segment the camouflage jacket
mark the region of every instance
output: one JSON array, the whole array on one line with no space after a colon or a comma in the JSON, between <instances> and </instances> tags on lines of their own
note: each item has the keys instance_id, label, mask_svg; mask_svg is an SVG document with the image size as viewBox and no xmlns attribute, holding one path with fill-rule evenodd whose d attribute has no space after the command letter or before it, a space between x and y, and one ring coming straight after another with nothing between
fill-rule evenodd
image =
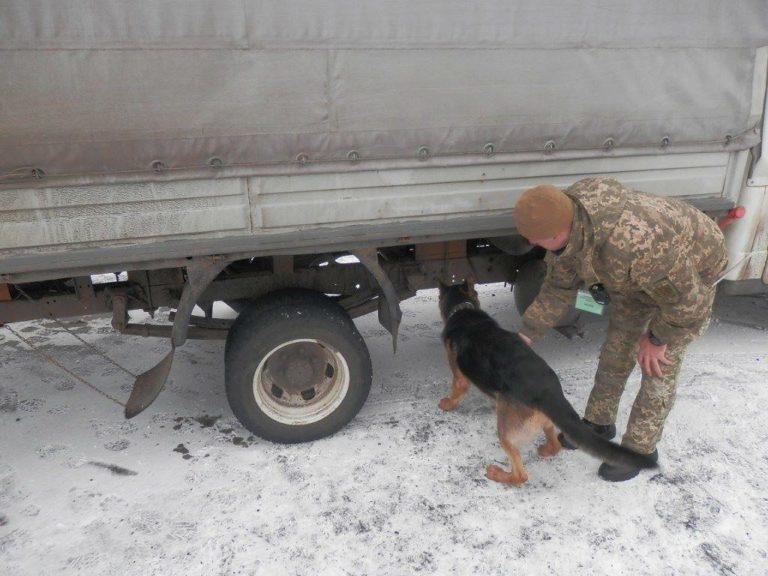
<instances>
[{"instance_id":1,"label":"camouflage jacket","mask_svg":"<svg viewBox=\"0 0 768 576\"><path fill-rule=\"evenodd\" d=\"M589 178L577 182L564 191L574 202L576 208L569 242L561 254L547 253L548 272L539 295L524 314L522 332L533 338L540 336L559 321L574 304L578 288L601 282L612 298L618 297L649 304L659 309L650 322L650 330L663 342L669 344L687 342L695 338L710 315L713 289L712 285L728 264L723 235L713 220L697 209L683 202L633 191L611 178Z\"/></svg>"}]
</instances>

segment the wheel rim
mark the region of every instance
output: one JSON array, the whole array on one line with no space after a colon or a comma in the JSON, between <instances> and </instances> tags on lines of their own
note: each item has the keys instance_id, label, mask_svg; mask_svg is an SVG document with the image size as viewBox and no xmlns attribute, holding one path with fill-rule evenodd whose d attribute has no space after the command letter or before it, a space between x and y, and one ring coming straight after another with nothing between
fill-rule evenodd
<instances>
[{"instance_id":1,"label":"wheel rim","mask_svg":"<svg viewBox=\"0 0 768 576\"><path fill-rule=\"evenodd\" d=\"M281 344L267 353L258 365L253 378L253 391L255 400L260 409L273 420L290 425L306 425L323 419L335 411L343 401L349 389L349 368L342 354L326 343L313 339L296 339Z\"/></svg>"}]
</instances>

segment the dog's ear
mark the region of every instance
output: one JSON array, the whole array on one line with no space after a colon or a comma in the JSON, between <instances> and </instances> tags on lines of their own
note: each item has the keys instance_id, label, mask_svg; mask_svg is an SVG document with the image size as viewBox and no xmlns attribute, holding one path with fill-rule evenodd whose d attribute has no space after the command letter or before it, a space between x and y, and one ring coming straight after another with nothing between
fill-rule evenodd
<instances>
[{"instance_id":1,"label":"dog's ear","mask_svg":"<svg viewBox=\"0 0 768 576\"><path fill-rule=\"evenodd\" d=\"M444 294L448 291L449 287L449 286L445 284L442 280L438 280L438 284L439 292L442 296Z\"/></svg>"},{"instance_id":2,"label":"dog's ear","mask_svg":"<svg viewBox=\"0 0 768 576\"><path fill-rule=\"evenodd\" d=\"M465 279L461 285L460 290L463 296L473 301L477 302L478 298L478 294L475 288L475 281L473 277L470 276Z\"/></svg>"}]
</instances>

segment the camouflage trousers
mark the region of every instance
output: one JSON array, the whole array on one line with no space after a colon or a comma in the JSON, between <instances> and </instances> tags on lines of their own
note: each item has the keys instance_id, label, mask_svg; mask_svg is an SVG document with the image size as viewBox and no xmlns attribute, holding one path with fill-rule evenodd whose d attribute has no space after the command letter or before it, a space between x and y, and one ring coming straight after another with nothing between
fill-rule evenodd
<instances>
[{"instance_id":1,"label":"camouflage trousers","mask_svg":"<svg viewBox=\"0 0 768 576\"><path fill-rule=\"evenodd\" d=\"M601 350L595 382L586 407L585 418L593 423L606 425L615 423L620 402L627 380L635 366L638 349L638 340L647 329L648 324L657 309L641 301L612 297L607 337ZM665 421L674 403L678 376L688 342L678 345L669 345L665 354L672 364L663 368L663 378L643 374L640 388L632 407L627 428L622 440L623 445L638 452L647 454L653 452L661 437ZM699 335L705 331L709 323L708 319L702 323L697 331Z\"/></svg>"}]
</instances>

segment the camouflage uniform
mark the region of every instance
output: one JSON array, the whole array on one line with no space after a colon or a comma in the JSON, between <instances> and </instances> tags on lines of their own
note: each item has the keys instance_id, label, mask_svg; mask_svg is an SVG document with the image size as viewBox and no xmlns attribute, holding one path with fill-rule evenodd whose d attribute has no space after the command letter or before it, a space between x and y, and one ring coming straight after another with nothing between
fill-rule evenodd
<instances>
[{"instance_id":1,"label":"camouflage uniform","mask_svg":"<svg viewBox=\"0 0 768 576\"><path fill-rule=\"evenodd\" d=\"M539 295L524 314L522 332L534 339L555 325L573 307L578 288L601 282L610 296L610 317L607 338L602 348L594 385L584 416L595 424L611 424L615 422L620 399L627 380L635 364L639 339L648 329L668 347L666 354L672 365L663 367L663 378L643 375L640 390L634 402L623 444L642 453L652 452L660 438L665 420L674 402L677 376L687 345L706 330L716 290L711 286L728 265L723 234L712 219L686 203L632 191L612 178L590 178L579 181L564 191L576 205L569 243L561 254L547 253L548 273Z\"/></svg>"}]
</instances>

